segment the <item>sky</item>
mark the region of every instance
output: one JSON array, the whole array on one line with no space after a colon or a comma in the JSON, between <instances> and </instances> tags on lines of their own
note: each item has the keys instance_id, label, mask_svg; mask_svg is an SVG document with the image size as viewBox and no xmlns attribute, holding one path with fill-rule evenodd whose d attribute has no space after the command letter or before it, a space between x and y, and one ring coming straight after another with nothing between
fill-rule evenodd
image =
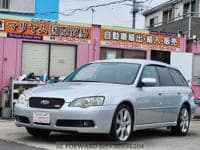
<instances>
[{"instance_id":1,"label":"sky","mask_svg":"<svg viewBox=\"0 0 200 150\"><path fill-rule=\"evenodd\" d=\"M120 4L114 4L116 5L112 5L104 7L95 8L95 10L93 14L93 24L107 25L112 26L116 26L131 27L132 25L132 19L130 11L131 11L131 6L124 5ZM66 14L67 14L72 10L74 9L85 8L89 6L99 4L111 2L116 0L60 0L60 5L59 12ZM79 11L70 16L60 15L60 20L63 20L72 22L76 22L87 23L92 24L92 10L87 10L89 11ZM165 2L169 0L146 0L148 1L144 3L144 7L143 8L144 10L148 9ZM144 21L145 20L141 13L138 13L136 19L136 28L143 29L144 29L145 26ZM139 1L146 1L144 0L136 0Z\"/></svg>"}]
</instances>

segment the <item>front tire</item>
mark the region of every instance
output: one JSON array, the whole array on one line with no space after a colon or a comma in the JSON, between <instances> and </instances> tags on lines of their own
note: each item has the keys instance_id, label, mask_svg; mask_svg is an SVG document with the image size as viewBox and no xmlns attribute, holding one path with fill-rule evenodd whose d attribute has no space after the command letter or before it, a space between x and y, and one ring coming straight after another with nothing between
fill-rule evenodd
<instances>
[{"instance_id":1,"label":"front tire","mask_svg":"<svg viewBox=\"0 0 200 150\"><path fill-rule=\"evenodd\" d=\"M189 129L190 121L190 115L189 108L185 105L183 105L180 111L177 123L177 126L173 127L171 127L171 131L173 135L184 136L188 133Z\"/></svg>"},{"instance_id":2,"label":"front tire","mask_svg":"<svg viewBox=\"0 0 200 150\"><path fill-rule=\"evenodd\" d=\"M113 118L111 130L110 134L114 140L118 141L123 142L127 141L129 139L132 132L133 126L133 113L131 109L128 105L122 104L116 110Z\"/></svg>"},{"instance_id":3,"label":"front tire","mask_svg":"<svg viewBox=\"0 0 200 150\"><path fill-rule=\"evenodd\" d=\"M49 135L50 133L50 131L48 130L39 129L31 128L26 128L27 132L31 135L37 137L44 137Z\"/></svg>"}]
</instances>

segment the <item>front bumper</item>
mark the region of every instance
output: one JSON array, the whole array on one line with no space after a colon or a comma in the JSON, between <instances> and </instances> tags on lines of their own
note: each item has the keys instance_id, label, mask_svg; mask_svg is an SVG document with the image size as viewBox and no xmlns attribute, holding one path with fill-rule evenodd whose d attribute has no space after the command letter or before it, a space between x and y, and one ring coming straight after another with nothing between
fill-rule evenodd
<instances>
[{"instance_id":1,"label":"front bumper","mask_svg":"<svg viewBox=\"0 0 200 150\"><path fill-rule=\"evenodd\" d=\"M65 103L62 107L61 109L56 109L58 110L52 109L45 109L31 108L23 104L16 104L15 107L15 114L16 116L20 116L27 117L30 122L31 123L23 123L18 120L15 121L16 126L21 127L27 127L34 128L45 129L53 131L69 131L81 133L100 133L105 134L110 132L113 116L116 106L114 105L100 106L85 108L72 107L68 107L69 103ZM93 127L61 127L56 125L57 120L90 120L94 121L95 126ZM49 112L50 114L50 125L45 125L37 124L33 122L33 112Z\"/></svg>"}]
</instances>

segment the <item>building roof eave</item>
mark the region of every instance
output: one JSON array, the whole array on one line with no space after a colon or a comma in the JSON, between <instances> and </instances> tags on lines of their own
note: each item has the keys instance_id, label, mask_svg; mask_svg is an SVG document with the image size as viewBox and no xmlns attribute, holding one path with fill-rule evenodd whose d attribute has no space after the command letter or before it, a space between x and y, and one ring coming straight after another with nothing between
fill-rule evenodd
<instances>
[{"instance_id":1,"label":"building roof eave","mask_svg":"<svg viewBox=\"0 0 200 150\"><path fill-rule=\"evenodd\" d=\"M175 4L183 0L170 0L166 2L152 8L147 10L142 13L144 16L148 16L148 15L160 10L161 10L165 7L167 7L171 5Z\"/></svg>"}]
</instances>

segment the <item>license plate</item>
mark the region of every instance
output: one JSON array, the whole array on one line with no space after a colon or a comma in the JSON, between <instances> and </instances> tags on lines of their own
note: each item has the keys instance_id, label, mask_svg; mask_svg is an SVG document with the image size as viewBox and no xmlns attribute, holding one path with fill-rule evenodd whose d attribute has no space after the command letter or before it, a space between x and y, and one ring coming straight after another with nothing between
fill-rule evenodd
<instances>
[{"instance_id":1,"label":"license plate","mask_svg":"<svg viewBox=\"0 0 200 150\"><path fill-rule=\"evenodd\" d=\"M50 124L50 114L47 112L34 112L33 115L33 122L36 123L46 124Z\"/></svg>"}]
</instances>

